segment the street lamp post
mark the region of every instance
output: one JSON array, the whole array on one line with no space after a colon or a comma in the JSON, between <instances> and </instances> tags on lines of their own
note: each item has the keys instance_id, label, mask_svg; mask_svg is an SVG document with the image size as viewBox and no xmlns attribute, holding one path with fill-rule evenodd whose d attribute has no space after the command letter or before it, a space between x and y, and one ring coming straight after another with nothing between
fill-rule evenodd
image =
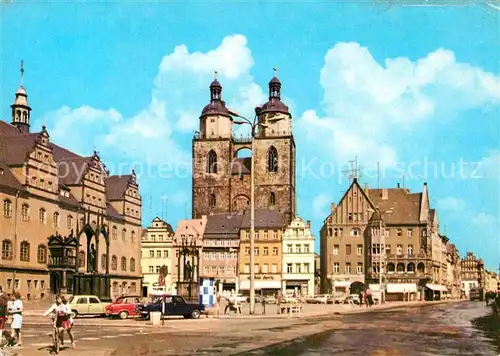
<instances>
[{"instance_id":1,"label":"street lamp post","mask_svg":"<svg viewBox=\"0 0 500 356\"><path fill-rule=\"evenodd\" d=\"M254 147L255 136L257 127L261 127L265 128L268 126L259 122L256 114L253 120L248 119L234 112L230 111L231 115L242 119L242 121L233 121L233 123L238 125L245 124L249 125L251 128L251 149L252 153L251 166L251 199L250 234L250 314L255 315L255 271L254 267L255 253L255 196L254 168L255 164L254 155L255 152ZM278 121L281 119L276 119L273 121Z\"/></svg>"}]
</instances>

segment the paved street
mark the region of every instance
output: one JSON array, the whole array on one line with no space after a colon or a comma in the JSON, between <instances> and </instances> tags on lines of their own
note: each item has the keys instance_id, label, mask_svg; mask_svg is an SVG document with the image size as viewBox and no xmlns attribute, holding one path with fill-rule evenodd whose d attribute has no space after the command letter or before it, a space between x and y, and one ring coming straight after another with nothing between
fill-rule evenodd
<instances>
[{"instance_id":1,"label":"paved street","mask_svg":"<svg viewBox=\"0 0 500 356\"><path fill-rule=\"evenodd\" d=\"M66 348L60 353L71 356L86 355L183 355L232 355L236 354L261 355L274 354L291 355L328 354L357 355L378 354L401 355L444 354L455 355L466 354L497 355L495 347L482 333L470 327L470 320L486 315L489 311L483 303L453 302L422 307L420 303L391 304L372 309L377 313L355 306L313 306L299 318L273 315L249 317L204 318L197 320L167 320L165 326L153 327L144 322L100 319L77 319L75 330L77 349ZM50 351L50 325L46 320L41 326L32 324L24 328L24 347L16 350L19 355L48 355Z\"/></svg>"}]
</instances>

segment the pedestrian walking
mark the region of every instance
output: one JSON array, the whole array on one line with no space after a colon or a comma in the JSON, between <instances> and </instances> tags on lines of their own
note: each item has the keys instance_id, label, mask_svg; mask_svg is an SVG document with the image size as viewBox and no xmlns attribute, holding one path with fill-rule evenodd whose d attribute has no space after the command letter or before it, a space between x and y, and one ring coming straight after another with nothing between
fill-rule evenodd
<instances>
[{"instance_id":1,"label":"pedestrian walking","mask_svg":"<svg viewBox=\"0 0 500 356\"><path fill-rule=\"evenodd\" d=\"M363 291L360 290L358 297L359 297L359 306L361 307L363 303Z\"/></svg>"},{"instance_id":2,"label":"pedestrian walking","mask_svg":"<svg viewBox=\"0 0 500 356\"><path fill-rule=\"evenodd\" d=\"M8 300L7 296L3 293L3 289L0 285L0 343L2 339L6 321L8 316Z\"/></svg>"},{"instance_id":3,"label":"pedestrian walking","mask_svg":"<svg viewBox=\"0 0 500 356\"><path fill-rule=\"evenodd\" d=\"M11 311L13 320L11 326L13 333L14 337L16 340L16 346L22 346L21 330L23 318L22 317L23 309L23 305L20 294L17 291L14 295L14 300Z\"/></svg>"},{"instance_id":4,"label":"pedestrian walking","mask_svg":"<svg viewBox=\"0 0 500 356\"><path fill-rule=\"evenodd\" d=\"M266 303L264 295L261 295L261 302L263 309L263 313L265 316L265 309Z\"/></svg>"},{"instance_id":5,"label":"pedestrian walking","mask_svg":"<svg viewBox=\"0 0 500 356\"><path fill-rule=\"evenodd\" d=\"M220 316L220 308L221 298L221 294L218 292L217 291L216 298L216 314L218 319Z\"/></svg>"},{"instance_id":6,"label":"pedestrian walking","mask_svg":"<svg viewBox=\"0 0 500 356\"><path fill-rule=\"evenodd\" d=\"M277 314L281 314L281 312L282 296L281 291L278 291L276 296L277 306Z\"/></svg>"}]
</instances>

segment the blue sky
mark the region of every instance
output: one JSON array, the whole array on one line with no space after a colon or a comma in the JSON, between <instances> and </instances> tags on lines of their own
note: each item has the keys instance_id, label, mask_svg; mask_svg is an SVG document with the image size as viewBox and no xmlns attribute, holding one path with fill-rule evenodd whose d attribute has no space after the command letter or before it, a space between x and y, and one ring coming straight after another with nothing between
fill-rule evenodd
<instances>
[{"instance_id":1,"label":"blue sky","mask_svg":"<svg viewBox=\"0 0 500 356\"><path fill-rule=\"evenodd\" d=\"M299 215L311 220L316 237L332 201L337 202L350 182L337 173L348 167L348 161L358 156L362 172L361 182L376 187L376 161L382 166L381 186L395 187L405 166L405 186L416 192L428 181L432 206L438 209L442 228L457 245L462 255L469 249L484 257L487 267L496 270L500 261L499 222L499 55L498 6L416 7L368 3L284 2L230 3L224 2L190 3L21 3L1 4L1 61L0 114L8 122L14 93L19 85L19 61L25 60L25 84L32 109L32 131L46 125L53 141L89 156L95 147L113 173L126 173L134 166L140 175L144 225L162 212L161 194L168 196L168 219L174 226L191 210L190 173L191 138L203 106L209 101L208 88L214 69L218 69L224 98L232 109L251 116L253 107L265 101L273 67L278 67L284 99L294 113L293 125L297 148L297 191Z\"/></svg>"}]
</instances>

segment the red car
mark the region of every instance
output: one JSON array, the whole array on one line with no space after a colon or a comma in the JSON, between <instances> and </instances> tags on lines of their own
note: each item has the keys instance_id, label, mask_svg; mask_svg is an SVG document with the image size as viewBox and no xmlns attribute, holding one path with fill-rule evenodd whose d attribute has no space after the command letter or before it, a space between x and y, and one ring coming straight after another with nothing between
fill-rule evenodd
<instances>
[{"instance_id":1,"label":"red car","mask_svg":"<svg viewBox=\"0 0 500 356\"><path fill-rule=\"evenodd\" d=\"M118 298L110 305L106 306L106 316L118 316L122 319L125 319L130 316L136 316L137 314L136 309L136 305L142 304L142 297L136 296L123 296Z\"/></svg>"}]
</instances>

